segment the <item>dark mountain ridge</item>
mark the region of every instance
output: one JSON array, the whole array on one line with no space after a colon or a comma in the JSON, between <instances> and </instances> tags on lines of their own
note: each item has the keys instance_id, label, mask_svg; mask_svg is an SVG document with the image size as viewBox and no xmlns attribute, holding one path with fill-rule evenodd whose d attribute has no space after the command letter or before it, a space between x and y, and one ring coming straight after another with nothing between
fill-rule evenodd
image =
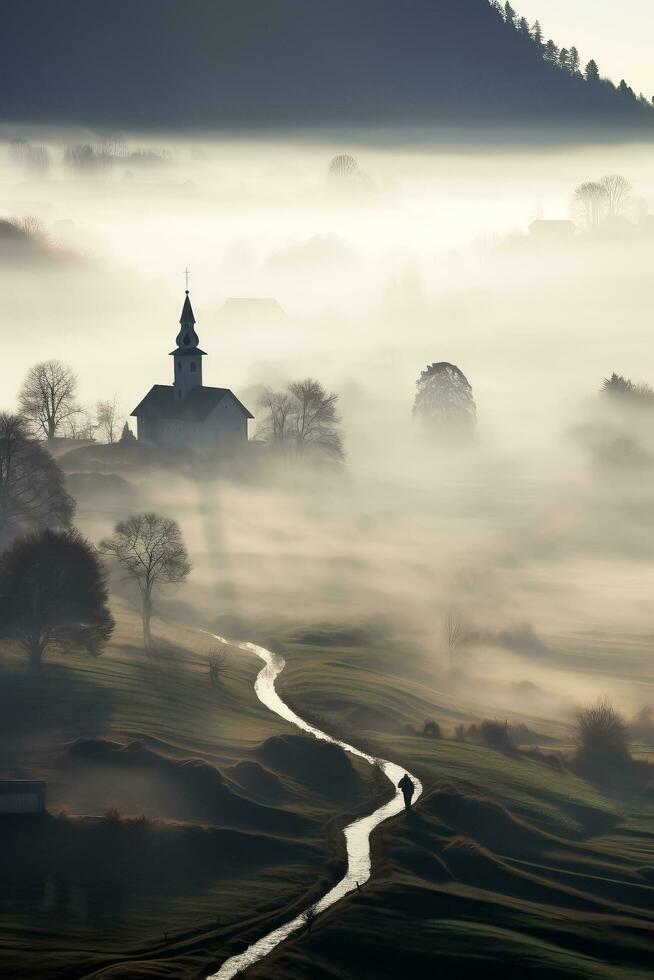
<instances>
[{"instance_id":1,"label":"dark mountain ridge","mask_svg":"<svg viewBox=\"0 0 654 980\"><path fill-rule=\"evenodd\" d=\"M537 45L506 22L485 0L111 0L22 0L3 11L4 49L0 69L3 120L127 126L236 128L335 125L435 125L484 126L538 124L652 128L654 112L627 94L600 82L590 83L545 61Z\"/></svg>"}]
</instances>

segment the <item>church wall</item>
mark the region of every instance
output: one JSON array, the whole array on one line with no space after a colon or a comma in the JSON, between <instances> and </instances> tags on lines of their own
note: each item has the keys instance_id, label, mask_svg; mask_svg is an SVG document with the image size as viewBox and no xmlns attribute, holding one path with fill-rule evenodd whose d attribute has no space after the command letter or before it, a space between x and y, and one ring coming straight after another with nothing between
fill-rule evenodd
<instances>
[{"instance_id":1,"label":"church wall","mask_svg":"<svg viewBox=\"0 0 654 980\"><path fill-rule=\"evenodd\" d=\"M247 419L240 408L231 398L226 397L220 402L209 416L206 422L207 428L212 432L219 435L220 439L225 442L234 445L247 441L248 435ZM213 434L212 438L217 437Z\"/></svg>"},{"instance_id":2,"label":"church wall","mask_svg":"<svg viewBox=\"0 0 654 980\"><path fill-rule=\"evenodd\" d=\"M247 441L247 421L242 412L230 399L224 399L204 422L172 419L140 419L138 428L139 438L155 442L162 447L180 451L192 448L205 448L230 449L240 445Z\"/></svg>"}]
</instances>

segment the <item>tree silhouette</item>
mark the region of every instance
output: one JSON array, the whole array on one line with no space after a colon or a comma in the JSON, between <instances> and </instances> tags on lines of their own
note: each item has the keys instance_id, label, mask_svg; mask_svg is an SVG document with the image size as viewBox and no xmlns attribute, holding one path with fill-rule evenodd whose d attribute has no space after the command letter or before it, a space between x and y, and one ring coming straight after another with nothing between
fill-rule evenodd
<instances>
[{"instance_id":1,"label":"tree silhouette","mask_svg":"<svg viewBox=\"0 0 654 980\"><path fill-rule=\"evenodd\" d=\"M573 209L589 231L596 230L607 213L608 201L607 191L600 182L587 181L575 189L573 200Z\"/></svg>"},{"instance_id":2,"label":"tree silhouette","mask_svg":"<svg viewBox=\"0 0 654 980\"><path fill-rule=\"evenodd\" d=\"M142 600L143 639L145 648L149 650L151 643L151 621L154 593L162 585L182 582L189 574L191 567L179 526L175 520L150 512L132 516L116 525L113 536L102 540L99 546L101 552L114 558L118 563L138 585Z\"/></svg>"},{"instance_id":3,"label":"tree silhouette","mask_svg":"<svg viewBox=\"0 0 654 980\"><path fill-rule=\"evenodd\" d=\"M552 39L549 39L545 45L543 57L547 62L558 65L559 52L558 48Z\"/></svg>"},{"instance_id":4,"label":"tree silhouette","mask_svg":"<svg viewBox=\"0 0 654 980\"><path fill-rule=\"evenodd\" d=\"M594 704L586 707L579 713L576 726L577 760L590 770L600 775L607 765L612 768L622 768L629 760L628 730L624 720L607 699L603 698Z\"/></svg>"},{"instance_id":5,"label":"tree silhouette","mask_svg":"<svg viewBox=\"0 0 654 980\"><path fill-rule=\"evenodd\" d=\"M17 535L26 531L49 528L63 528L70 525L75 507L74 499L67 493L63 474L57 463L43 445L30 437L24 420L16 415L0 414L0 548Z\"/></svg>"},{"instance_id":6,"label":"tree silhouette","mask_svg":"<svg viewBox=\"0 0 654 980\"><path fill-rule=\"evenodd\" d=\"M532 38L537 47L542 51L544 43L544 38L542 29L539 21L537 19L533 25L532 34Z\"/></svg>"},{"instance_id":7,"label":"tree silhouette","mask_svg":"<svg viewBox=\"0 0 654 980\"><path fill-rule=\"evenodd\" d=\"M504 15L506 23L512 27L515 27L516 19L516 12L509 2L507 1L504 6Z\"/></svg>"},{"instance_id":8,"label":"tree silhouette","mask_svg":"<svg viewBox=\"0 0 654 980\"><path fill-rule=\"evenodd\" d=\"M96 411L96 427L107 443L112 444L117 441L120 417L120 409L115 394L112 400L102 400L97 402Z\"/></svg>"},{"instance_id":9,"label":"tree silhouette","mask_svg":"<svg viewBox=\"0 0 654 980\"><path fill-rule=\"evenodd\" d=\"M429 364L416 383L417 391L412 415L422 423L423 428L431 434L446 441L466 443L472 439L476 425L476 409L472 389L467 379L458 367L447 362Z\"/></svg>"},{"instance_id":10,"label":"tree silhouette","mask_svg":"<svg viewBox=\"0 0 654 980\"><path fill-rule=\"evenodd\" d=\"M607 209L610 216L616 216L621 212L627 196L630 192L632 188L630 183L624 176L617 174L611 174L602 178L600 183L606 194Z\"/></svg>"},{"instance_id":11,"label":"tree silhouette","mask_svg":"<svg viewBox=\"0 0 654 980\"><path fill-rule=\"evenodd\" d=\"M598 66L595 60L591 59L587 64L585 70L585 77L587 82L592 83L600 82L600 74Z\"/></svg>"},{"instance_id":12,"label":"tree silhouette","mask_svg":"<svg viewBox=\"0 0 654 980\"><path fill-rule=\"evenodd\" d=\"M580 58L578 50L575 46L570 48L568 60L568 67L571 74L577 76L580 71Z\"/></svg>"},{"instance_id":13,"label":"tree silhouette","mask_svg":"<svg viewBox=\"0 0 654 980\"><path fill-rule=\"evenodd\" d=\"M322 384L314 379L308 378L289 384L284 392L267 391L260 402L260 407L265 410L257 433L276 449L299 460L306 457L323 458L333 461L341 461L344 455L339 416L337 412L338 395L325 389Z\"/></svg>"},{"instance_id":14,"label":"tree silhouette","mask_svg":"<svg viewBox=\"0 0 654 980\"><path fill-rule=\"evenodd\" d=\"M51 442L59 432L64 422L78 411L75 401L77 380L72 370L58 360L49 360L37 364L29 370L19 395L19 404L21 413L36 433L44 435Z\"/></svg>"},{"instance_id":15,"label":"tree silhouette","mask_svg":"<svg viewBox=\"0 0 654 980\"><path fill-rule=\"evenodd\" d=\"M99 655L113 630L114 623L108 608L105 574L95 549L75 530L60 531L47 530L16 539L0 557L0 635L16 643L28 655L31 668L40 669L47 648L55 648L63 652L83 650L94 656Z\"/></svg>"}]
</instances>

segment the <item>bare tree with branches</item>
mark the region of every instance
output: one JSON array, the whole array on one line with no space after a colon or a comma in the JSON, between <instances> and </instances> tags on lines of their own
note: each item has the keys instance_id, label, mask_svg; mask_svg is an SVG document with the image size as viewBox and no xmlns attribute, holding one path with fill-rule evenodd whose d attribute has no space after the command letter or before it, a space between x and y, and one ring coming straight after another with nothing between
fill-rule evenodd
<instances>
[{"instance_id":1,"label":"bare tree with branches","mask_svg":"<svg viewBox=\"0 0 654 980\"><path fill-rule=\"evenodd\" d=\"M575 213L589 231L596 230L607 213L608 209L608 192L601 182L588 181L578 186L575 191L573 199L573 209Z\"/></svg>"},{"instance_id":2,"label":"bare tree with branches","mask_svg":"<svg viewBox=\"0 0 654 980\"><path fill-rule=\"evenodd\" d=\"M76 376L70 368L57 360L49 360L34 365L29 371L19 395L19 404L21 413L36 434L45 436L49 442L53 440L67 420L78 411L75 401L77 382Z\"/></svg>"},{"instance_id":3,"label":"bare tree with branches","mask_svg":"<svg viewBox=\"0 0 654 980\"><path fill-rule=\"evenodd\" d=\"M120 428L120 421L123 416L115 394L112 400L98 401L96 407L96 427L104 439L108 444L112 444L116 442L119 437Z\"/></svg>"},{"instance_id":4,"label":"bare tree with branches","mask_svg":"<svg viewBox=\"0 0 654 980\"><path fill-rule=\"evenodd\" d=\"M113 536L102 540L99 546L101 552L114 558L136 582L140 590L142 601L143 640L146 650L151 647L151 618L153 610L153 595L158 588L166 584L180 583L188 576L191 566L179 526L175 520L151 512L134 515L116 525Z\"/></svg>"},{"instance_id":5,"label":"bare tree with branches","mask_svg":"<svg viewBox=\"0 0 654 980\"><path fill-rule=\"evenodd\" d=\"M465 642L468 636L469 628L467 623L461 613L457 608L451 607L448 611L445 621L444 628L445 636L448 648L449 660L449 670L453 669L455 657L458 650Z\"/></svg>"},{"instance_id":6,"label":"bare tree with branches","mask_svg":"<svg viewBox=\"0 0 654 980\"><path fill-rule=\"evenodd\" d=\"M334 461L341 461L344 455L340 425L341 420L337 412L338 395L327 391L319 381L308 378L289 384L284 392L267 391L260 404L264 412L259 432L272 446L298 459L308 456L321 457Z\"/></svg>"},{"instance_id":7,"label":"bare tree with branches","mask_svg":"<svg viewBox=\"0 0 654 980\"><path fill-rule=\"evenodd\" d=\"M292 402L291 397L288 392L277 392L267 389L259 402L259 406L264 413L258 432L270 443L279 448L283 449L288 445Z\"/></svg>"},{"instance_id":8,"label":"bare tree with branches","mask_svg":"<svg viewBox=\"0 0 654 980\"><path fill-rule=\"evenodd\" d=\"M619 215L622 211L627 197L632 189L632 185L624 176L617 174L611 174L601 178L600 185L604 189L606 196L606 205L609 216L614 217Z\"/></svg>"}]
</instances>

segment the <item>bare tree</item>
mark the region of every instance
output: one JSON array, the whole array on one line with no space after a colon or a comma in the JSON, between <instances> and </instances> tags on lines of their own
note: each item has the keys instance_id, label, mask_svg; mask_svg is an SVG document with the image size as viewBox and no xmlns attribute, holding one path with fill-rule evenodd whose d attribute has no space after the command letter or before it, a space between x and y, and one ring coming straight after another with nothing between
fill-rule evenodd
<instances>
[{"instance_id":1,"label":"bare tree","mask_svg":"<svg viewBox=\"0 0 654 980\"><path fill-rule=\"evenodd\" d=\"M97 424L95 414L91 408L81 406L66 420L65 431L69 438L77 440L85 440L94 441L97 429Z\"/></svg>"},{"instance_id":2,"label":"bare tree","mask_svg":"<svg viewBox=\"0 0 654 980\"><path fill-rule=\"evenodd\" d=\"M98 401L96 408L96 427L108 444L112 444L118 440L120 427L121 411L116 398L115 394L112 400Z\"/></svg>"},{"instance_id":3,"label":"bare tree","mask_svg":"<svg viewBox=\"0 0 654 980\"><path fill-rule=\"evenodd\" d=\"M258 432L269 442L279 448L283 448L287 446L289 439L292 402L291 397L287 392L277 392L267 389L259 402L259 406L264 413Z\"/></svg>"},{"instance_id":4,"label":"bare tree","mask_svg":"<svg viewBox=\"0 0 654 980\"><path fill-rule=\"evenodd\" d=\"M28 215L14 221L16 225L24 234L30 238L37 238L47 242L47 236L41 219L33 215Z\"/></svg>"},{"instance_id":5,"label":"bare tree","mask_svg":"<svg viewBox=\"0 0 654 980\"><path fill-rule=\"evenodd\" d=\"M179 526L175 520L151 512L134 515L116 525L113 536L102 540L99 546L101 552L114 558L138 584L142 600L143 639L145 648L149 650L151 643L150 625L153 608L153 594L162 585L182 582L189 574L191 567Z\"/></svg>"},{"instance_id":6,"label":"bare tree","mask_svg":"<svg viewBox=\"0 0 654 980\"><path fill-rule=\"evenodd\" d=\"M77 379L71 369L56 359L37 363L29 371L19 395L20 411L36 434L43 434L49 441L53 440L67 420L78 411L75 401Z\"/></svg>"},{"instance_id":7,"label":"bare tree","mask_svg":"<svg viewBox=\"0 0 654 980\"><path fill-rule=\"evenodd\" d=\"M0 547L18 534L29 530L49 528L64 528L70 526L75 506L73 498L66 491L64 477L57 463L43 445L30 438L25 421L16 415L0 414Z\"/></svg>"},{"instance_id":8,"label":"bare tree","mask_svg":"<svg viewBox=\"0 0 654 980\"><path fill-rule=\"evenodd\" d=\"M609 216L615 217L620 214L624 205L626 198L632 189L632 185L625 177L618 174L610 174L601 179L600 184L606 194L606 204Z\"/></svg>"},{"instance_id":9,"label":"bare tree","mask_svg":"<svg viewBox=\"0 0 654 980\"><path fill-rule=\"evenodd\" d=\"M289 384L288 390L294 401L292 408L292 432L297 456L301 457L308 452L317 450L329 458L340 461L343 457L342 437L339 428L341 420L336 411L338 396L334 393L328 393L318 381L309 378Z\"/></svg>"},{"instance_id":10,"label":"bare tree","mask_svg":"<svg viewBox=\"0 0 654 980\"><path fill-rule=\"evenodd\" d=\"M260 403L263 415L258 432L274 447L300 459L308 455L320 456L333 460L342 460L344 456L340 428L340 419L336 410L338 395L326 391L320 382L309 378L289 384L284 392L267 391Z\"/></svg>"},{"instance_id":11,"label":"bare tree","mask_svg":"<svg viewBox=\"0 0 654 980\"><path fill-rule=\"evenodd\" d=\"M452 607L448 611L445 621L444 631L449 653L449 669L453 670L454 660L457 652L460 647L467 640L469 629L467 623L458 609Z\"/></svg>"},{"instance_id":12,"label":"bare tree","mask_svg":"<svg viewBox=\"0 0 654 980\"><path fill-rule=\"evenodd\" d=\"M576 214L583 222L588 230L596 230L607 213L608 207L608 196L606 188L599 182L588 181L578 186L574 192L573 203L573 209Z\"/></svg>"}]
</instances>

